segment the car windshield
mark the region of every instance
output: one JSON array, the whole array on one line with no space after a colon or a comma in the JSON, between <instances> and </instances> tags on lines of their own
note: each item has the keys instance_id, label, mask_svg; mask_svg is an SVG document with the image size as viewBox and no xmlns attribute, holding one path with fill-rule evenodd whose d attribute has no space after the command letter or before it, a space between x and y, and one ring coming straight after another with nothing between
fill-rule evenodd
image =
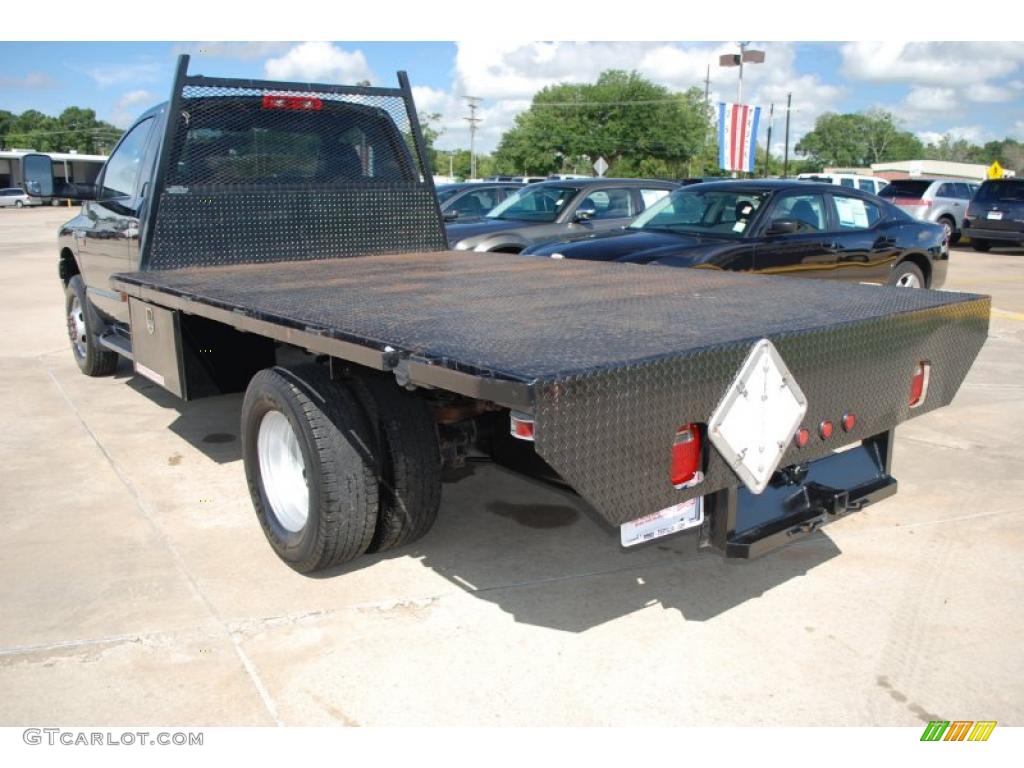
<instances>
[{"instance_id":1,"label":"car windshield","mask_svg":"<svg viewBox=\"0 0 1024 768\"><path fill-rule=\"evenodd\" d=\"M984 182L976 195L975 200L981 202L1012 201L1024 201L1024 180L998 180Z\"/></svg>"},{"instance_id":2,"label":"car windshield","mask_svg":"<svg viewBox=\"0 0 1024 768\"><path fill-rule=\"evenodd\" d=\"M633 229L652 230L662 230L688 234L735 238L742 237L754 215L766 197L768 192L692 186L675 191L646 210L629 227Z\"/></svg>"},{"instance_id":3,"label":"car windshield","mask_svg":"<svg viewBox=\"0 0 1024 768\"><path fill-rule=\"evenodd\" d=\"M555 186L538 186L525 188L516 192L488 213L487 218L536 222L553 222L577 192L576 188Z\"/></svg>"}]
</instances>

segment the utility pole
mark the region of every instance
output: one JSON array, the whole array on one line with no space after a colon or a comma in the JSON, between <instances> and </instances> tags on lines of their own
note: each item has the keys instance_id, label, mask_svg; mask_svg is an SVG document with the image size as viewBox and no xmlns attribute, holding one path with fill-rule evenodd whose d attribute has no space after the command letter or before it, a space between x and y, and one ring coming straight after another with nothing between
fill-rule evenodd
<instances>
[{"instance_id":1,"label":"utility pole","mask_svg":"<svg viewBox=\"0 0 1024 768\"><path fill-rule=\"evenodd\" d=\"M706 77L704 82L705 86L704 93L705 103L706 107L709 106L710 84L711 84L710 77L710 64L708 64L707 67Z\"/></svg>"},{"instance_id":2,"label":"utility pole","mask_svg":"<svg viewBox=\"0 0 1024 768\"><path fill-rule=\"evenodd\" d=\"M785 130L785 146L783 172L783 178L788 178L789 135L791 106L791 99L792 95L790 92L787 96L786 121Z\"/></svg>"},{"instance_id":3,"label":"utility pole","mask_svg":"<svg viewBox=\"0 0 1024 768\"><path fill-rule=\"evenodd\" d=\"M470 116L465 118L470 125L470 177L474 179L477 178L477 169L475 151L475 136L478 124L482 119L476 117L476 111L482 99L478 97L467 96L466 98L470 111Z\"/></svg>"},{"instance_id":4,"label":"utility pole","mask_svg":"<svg viewBox=\"0 0 1024 768\"><path fill-rule=\"evenodd\" d=\"M765 168L764 175L767 179L769 172L770 157L773 120L774 104L771 102L770 107L768 123L767 137L765 157Z\"/></svg>"},{"instance_id":5,"label":"utility pole","mask_svg":"<svg viewBox=\"0 0 1024 768\"><path fill-rule=\"evenodd\" d=\"M748 42L739 42L740 54L729 54L721 55L719 59L720 66L730 67L735 66L739 66L739 73L736 104L739 105L743 103L743 66L745 62L752 63L764 63L765 59L765 55L764 51L758 50L747 50ZM732 177L737 179L738 173L733 171Z\"/></svg>"}]
</instances>

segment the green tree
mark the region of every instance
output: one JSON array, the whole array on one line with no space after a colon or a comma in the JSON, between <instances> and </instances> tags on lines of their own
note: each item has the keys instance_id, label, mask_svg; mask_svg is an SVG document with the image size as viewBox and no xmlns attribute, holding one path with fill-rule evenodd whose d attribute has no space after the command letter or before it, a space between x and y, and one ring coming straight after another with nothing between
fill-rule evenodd
<instances>
[{"instance_id":1,"label":"green tree","mask_svg":"<svg viewBox=\"0 0 1024 768\"><path fill-rule=\"evenodd\" d=\"M892 114L883 110L871 110L864 113L849 113L845 114L825 113L819 116L812 131L804 135L795 148L797 153L807 156L819 168L825 166L866 167L873 163L921 158L925 150L919 139L912 133L901 128L899 123Z\"/></svg>"},{"instance_id":2,"label":"green tree","mask_svg":"<svg viewBox=\"0 0 1024 768\"><path fill-rule=\"evenodd\" d=\"M596 83L586 84L564 83L544 88L534 96L530 109L517 115L513 127L503 135L494 157L498 172L543 175L567 170L567 166L577 167L585 156L588 165L603 156L609 165L608 175L680 176L692 169L700 156L709 130L710 117L699 89L675 94L635 73L609 69L600 75Z\"/></svg>"},{"instance_id":3,"label":"green tree","mask_svg":"<svg viewBox=\"0 0 1024 768\"><path fill-rule=\"evenodd\" d=\"M86 154L106 153L110 151L123 131L108 123L97 120L94 110L70 106L58 117L48 116L36 110L28 110L16 116L8 112L0 112L0 141L5 149L16 147L55 152L64 151L74 151Z\"/></svg>"}]
</instances>

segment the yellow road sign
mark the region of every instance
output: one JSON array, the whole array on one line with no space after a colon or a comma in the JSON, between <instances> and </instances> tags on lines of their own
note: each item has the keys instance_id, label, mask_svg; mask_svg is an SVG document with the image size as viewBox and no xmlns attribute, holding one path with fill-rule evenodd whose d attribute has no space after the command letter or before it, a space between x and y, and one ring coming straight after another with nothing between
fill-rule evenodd
<instances>
[{"instance_id":1,"label":"yellow road sign","mask_svg":"<svg viewBox=\"0 0 1024 768\"><path fill-rule=\"evenodd\" d=\"M1003 178L1004 172L1002 167L998 161L994 161L989 167L987 171L987 177L990 179L999 179Z\"/></svg>"}]
</instances>

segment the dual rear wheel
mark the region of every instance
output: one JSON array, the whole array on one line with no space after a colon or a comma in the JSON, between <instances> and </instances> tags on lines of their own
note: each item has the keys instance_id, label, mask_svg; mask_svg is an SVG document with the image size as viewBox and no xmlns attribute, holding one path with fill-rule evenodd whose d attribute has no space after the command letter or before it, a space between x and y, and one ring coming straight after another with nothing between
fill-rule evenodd
<instances>
[{"instance_id":1,"label":"dual rear wheel","mask_svg":"<svg viewBox=\"0 0 1024 768\"><path fill-rule=\"evenodd\" d=\"M401 388L391 378L371 375L342 382L332 381L324 365L307 365L292 369L277 367L260 371L250 382L243 402L241 431L246 476L256 512L269 543L282 560L299 572L309 573L345 563L367 552L379 552L411 543L424 535L435 521L440 501L441 463L436 428L427 402Z\"/></svg>"}]
</instances>

